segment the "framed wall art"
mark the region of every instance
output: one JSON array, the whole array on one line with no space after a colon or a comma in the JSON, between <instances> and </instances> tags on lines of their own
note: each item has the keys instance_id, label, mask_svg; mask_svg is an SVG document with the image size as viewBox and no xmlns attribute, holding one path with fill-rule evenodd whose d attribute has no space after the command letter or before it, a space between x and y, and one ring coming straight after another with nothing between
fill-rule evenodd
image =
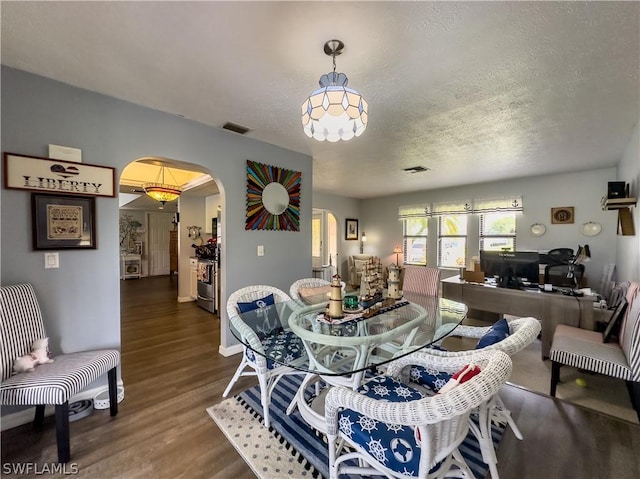
<instances>
[{"instance_id":1,"label":"framed wall art","mask_svg":"<svg viewBox=\"0 0 640 479\"><path fill-rule=\"evenodd\" d=\"M5 188L37 191L43 193L51 193L67 195L100 196L115 197L115 168L109 167L20 155L9 153L4 153L4 184Z\"/></svg>"},{"instance_id":2,"label":"framed wall art","mask_svg":"<svg viewBox=\"0 0 640 479\"><path fill-rule=\"evenodd\" d=\"M300 201L301 173L294 171L247 160L247 205L245 230L269 230L300 231Z\"/></svg>"},{"instance_id":3,"label":"framed wall art","mask_svg":"<svg viewBox=\"0 0 640 479\"><path fill-rule=\"evenodd\" d=\"M574 224L574 207L555 207L551 209L551 220L552 224Z\"/></svg>"},{"instance_id":4,"label":"framed wall art","mask_svg":"<svg viewBox=\"0 0 640 479\"><path fill-rule=\"evenodd\" d=\"M359 235L358 228L358 219L345 219L345 240L358 240Z\"/></svg>"},{"instance_id":5,"label":"framed wall art","mask_svg":"<svg viewBox=\"0 0 640 479\"><path fill-rule=\"evenodd\" d=\"M71 249L96 249L95 198L91 197L68 196L32 193L32 224L33 246L34 250Z\"/></svg>"}]
</instances>

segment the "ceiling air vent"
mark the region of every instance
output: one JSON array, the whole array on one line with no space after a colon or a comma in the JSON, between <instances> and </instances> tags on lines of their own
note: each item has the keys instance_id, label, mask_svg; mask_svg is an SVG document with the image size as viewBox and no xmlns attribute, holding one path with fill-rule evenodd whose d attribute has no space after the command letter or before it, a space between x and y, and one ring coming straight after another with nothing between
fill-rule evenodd
<instances>
[{"instance_id":1,"label":"ceiling air vent","mask_svg":"<svg viewBox=\"0 0 640 479\"><path fill-rule=\"evenodd\" d=\"M230 122L226 122L222 127L224 129L243 135L250 131L249 128Z\"/></svg>"},{"instance_id":2,"label":"ceiling air vent","mask_svg":"<svg viewBox=\"0 0 640 479\"><path fill-rule=\"evenodd\" d=\"M428 171L431 169L423 166L413 166L415 167L404 168L403 170L410 173L418 173Z\"/></svg>"}]
</instances>

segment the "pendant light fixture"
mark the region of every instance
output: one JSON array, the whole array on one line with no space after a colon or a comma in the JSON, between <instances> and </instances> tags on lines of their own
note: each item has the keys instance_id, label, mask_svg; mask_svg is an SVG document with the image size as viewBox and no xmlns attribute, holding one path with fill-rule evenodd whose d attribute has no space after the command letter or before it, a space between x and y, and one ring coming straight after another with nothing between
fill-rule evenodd
<instances>
[{"instance_id":1,"label":"pendant light fixture","mask_svg":"<svg viewBox=\"0 0 640 479\"><path fill-rule=\"evenodd\" d=\"M172 201L178 198L182 191L181 187L177 185L173 185L165 183L165 169L167 170L173 179L174 183L177 183L168 167L161 166L155 182L142 184L142 186L146 194L150 197L160 202L164 205L164 203Z\"/></svg>"},{"instance_id":2,"label":"pendant light fixture","mask_svg":"<svg viewBox=\"0 0 640 479\"><path fill-rule=\"evenodd\" d=\"M336 73L336 66L335 57L343 52L345 44L341 41L336 39L325 42L324 53L333 58L333 71L321 76L319 82L320 88L314 91L302 105L302 124L306 135L320 141L336 142L340 140L349 140L355 136L360 136L366 128L368 121L368 105L365 99L355 90L347 87L348 79L344 73Z\"/></svg>"}]
</instances>

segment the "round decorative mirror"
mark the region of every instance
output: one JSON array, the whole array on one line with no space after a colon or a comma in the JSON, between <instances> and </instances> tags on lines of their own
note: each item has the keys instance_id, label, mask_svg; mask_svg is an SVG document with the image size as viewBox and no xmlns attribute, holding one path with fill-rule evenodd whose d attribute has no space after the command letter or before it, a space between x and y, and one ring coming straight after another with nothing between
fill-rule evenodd
<instances>
[{"instance_id":1,"label":"round decorative mirror","mask_svg":"<svg viewBox=\"0 0 640 479\"><path fill-rule=\"evenodd\" d=\"M262 202L266 210L273 215L280 215L286 210L289 204L289 195L286 189L282 184L275 182L271 182L265 186L262 192Z\"/></svg>"}]
</instances>

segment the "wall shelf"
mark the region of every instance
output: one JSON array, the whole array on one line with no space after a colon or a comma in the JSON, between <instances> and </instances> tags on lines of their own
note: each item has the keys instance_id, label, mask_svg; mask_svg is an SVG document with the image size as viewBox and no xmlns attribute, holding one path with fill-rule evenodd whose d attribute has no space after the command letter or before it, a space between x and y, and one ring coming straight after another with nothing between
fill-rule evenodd
<instances>
[{"instance_id":1,"label":"wall shelf","mask_svg":"<svg viewBox=\"0 0 640 479\"><path fill-rule=\"evenodd\" d=\"M603 210L613 210L635 206L637 202L637 198L619 198L611 199L603 198L602 202Z\"/></svg>"},{"instance_id":2,"label":"wall shelf","mask_svg":"<svg viewBox=\"0 0 640 479\"><path fill-rule=\"evenodd\" d=\"M603 197L601 202L603 210L618 210L618 235L631 236L635 235L635 230L633 222L633 218L631 212L631 207L635 206L637 202L637 198L633 197L619 198L615 198L611 199Z\"/></svg>"}]
</instances>

